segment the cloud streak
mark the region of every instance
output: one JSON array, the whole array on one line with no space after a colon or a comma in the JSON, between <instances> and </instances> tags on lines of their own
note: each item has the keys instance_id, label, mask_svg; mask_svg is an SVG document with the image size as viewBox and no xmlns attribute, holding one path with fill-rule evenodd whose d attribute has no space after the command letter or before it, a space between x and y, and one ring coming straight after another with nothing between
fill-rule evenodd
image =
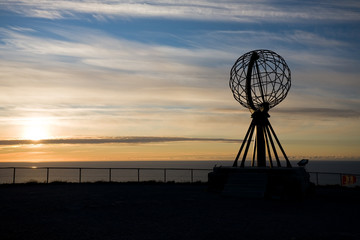
<instances>
[{"instance_id":1,"label":"cloud streak","mask_svg":"<svg viewBox=\"0 0 360 240\"><path fill-rule=\"evenodd\" d=\"M348 92L343 96L336 96L338 104L334 109L350 111L346 114L340 111L323 111L330 98L334 100L335 96L323 87L334 89L345 88L355 90L357 85L346 86L346 82L358 83L344 74L320 73L317 77L313 71L320 66L331 67L344 64L348 59L342 55L319 54L319 48L326 49L347 46L343 41L324 38L317 34L300 31L292 31L277 33L266 31L212 31L184 37L197 43L206 38L204 45L188 47L176 47L128 40L110 35L103 31L81 27L61 27L53 29L49 27L34 29L11 26L0 30L5 43L0 50L7 59L0 62L0 74L3 79L12 79L1 83L4 94L0 98L5 108L2 123L9 122L5 116L10 114L15 117L25 117L31 115L51 115L58 124L53 128L74 126L61 136L68 136L72 133L89 136L93 134L110 135L140 135L145 132L150 135L163 134L186 136L214 136L230 135L231 127L226 130L226 124L238 126L237 112L247 118L249 113L240 107L233 99L228 88L228 71L238 55L248 50L243 47L251 48L266 39L268 44L299 42L307 38L304 44L317 49L316 51L297 52L293 50L281 50L276 52L285 57L294 71L294 89L298 86L306 86L308 91L291 91L291 98L297 93L302 95L296 105L301 107L302 117L313 116L322 117L336 113L337 117L354 117L357 113L351 111L346 100L342 105L341 99L348 98ZM301 78L297 76L296 66L304 65L309 73ZM58 39L33 35L37 31L44 31L59 37ZM323 110L318 112L304 110L308 104ZM240 109L233 112L220 112L213 109L231 109L236 106ZM357 107L359 102L353 102L352 108ZM301 97L310 91L312 96ZM342 78L341 86L335 79ZM103 127L97 127L100 120ZM87 132L81 132L85 125ZM324 97L318 97L320 91Z\"/></svg>"},{"instance_id":2,"label":"cloud streak","mask_svg":"<svg viewBox=\"0 0 360 240\"><path fill-rule=\"evenodd\" d=\"M140 0L134 1L121 1L121 3L107 0L101 1L77 1L25 0L19 1L3 1L1 5L5 9L19 13L28 16L52 19L71 18L77 18L76 14L89 14L95 19L104 21L106 18L119 17L123 18L132 17L150 17L176 19L189 19L205 21L217 21L254 22L263 20L272 21L319 20L347 21L360 20L358 13L360 6L356 1L327 2L327 4L319 4L313 1L290 1L286 2L270 1L216 1L194 0L176 1L165 0L145 2Z\"/></svg>"},{"instance_id":3,"label":"cloud streak","mask_svg":"<svg viewBox=\"0 0 360 240\"><path fill-rule=\"evenodd\" d=\"M214 138L197 138L175 137L145 137L135 136L133 137L124 137L102 138L70 138L54 139L32 140L0 140L0 145L18 145L41 144L107 144L111 143L116 144L149 144L154 143L177 142L241 142L241 140L236 139Z\"/></svg>"},{"instance_id":4,"label":"cloud streak","mask_svg":"<svg viewBox=\"0 0 360 240\"><path fill-rule=\"evenodd\" d=\"M329 119L334 118L359 118L360 116L360 111L358 111L351 109L346 109L324 108L295 108L297 107L289 109L290 108L282 108L274 109L274 112L277 113L287 114L303 116L321 117L325 117Z\"/></svg>"}]
</instances>

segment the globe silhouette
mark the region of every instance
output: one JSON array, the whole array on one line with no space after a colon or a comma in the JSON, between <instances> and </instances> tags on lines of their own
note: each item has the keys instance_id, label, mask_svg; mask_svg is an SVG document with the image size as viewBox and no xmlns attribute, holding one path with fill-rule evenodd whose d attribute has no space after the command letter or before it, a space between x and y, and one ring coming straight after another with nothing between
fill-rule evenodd
<instances>
[{"instance_id":1,"label":"globe silhouette","mask_svg":"<svg viewBox=\"0 0 360 240\"><path fill-rule=\"evenodd\" d=\"M229 85L232 91L234 98L243 106L247 108L251 111L265 110L267 111L277 105L286 97L291 86L291 72L285 61L281 56L270 50L253 50L239 57L231 69L230 74L230 80Z\"/></svg>"}]
</instances>

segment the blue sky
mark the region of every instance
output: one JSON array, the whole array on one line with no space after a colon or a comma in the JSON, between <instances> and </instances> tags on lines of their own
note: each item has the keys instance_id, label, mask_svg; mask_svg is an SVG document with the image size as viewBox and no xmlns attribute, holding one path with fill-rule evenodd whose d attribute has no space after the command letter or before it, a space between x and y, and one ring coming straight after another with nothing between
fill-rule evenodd
<instances>
[{"instance_id":1,"label":"blue sky","mask_svg":"<svg viewBox=\"0 0 360 240\"><path fill-rule=\"evenodd\" d=\"M235 101L228 86L230 68L239 56L254 49L268 49L276 52L286 60L292 72L292 87L287 98L270 112L272 122L289 155L360 157L360 85L359 81L360 65L360 3L356 1L144 1L44 1L0 1L0 111L1 140L24 139L30 127L43 131L43 138L98 138L132 136L239 139L243 137L250 122L250 113ZM224 158L232 155L238 146L230 141L231 147L217 153Z\"/></svg>"}]
</instances>

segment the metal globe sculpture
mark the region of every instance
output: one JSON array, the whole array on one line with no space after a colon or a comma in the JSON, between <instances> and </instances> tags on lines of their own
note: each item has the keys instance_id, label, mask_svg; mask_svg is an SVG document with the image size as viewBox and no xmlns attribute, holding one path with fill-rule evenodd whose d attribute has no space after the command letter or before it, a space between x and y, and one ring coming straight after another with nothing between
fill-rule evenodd
<instances>
[{"instance_id":1,"label":"metal globe sculpture","mask_svg":"<svg viewBox=\"0 0 360 240\"><path fill-rule=\"evenodd\" d=\"M208 180L209 188L216 191L220 191L227 196L231 196L257 198L302 198L310 188L310 175L305 171L304 167L309 160L303 160L298 163L299 167L292 168L289 160L274 130L269 121L270 115L268 114L269 110L279 104L286 97L291 86L291 72L284 59L274 52L267 50L254 50L243 55L237 59L230 72L230 80L229 84L235 99L243 106L250 110L252 119L249 127L242 141L238 153L232 166L215 166L212 171L208 175ZM251 160L251 164L244 165L247 160ZM284 169L282 166L284 159L286 164Z\"/></svg>"},{"instance_id":2,"label":"metal globe sculpture","mask_svg":"<svg viewBox=\"0 0 360 240\"><path fill-rule=\"evenodd\" d=\"M273 158L275 158L277 167L281 167L280 159L277 148L281 151L285 159L287 167L292 167L268 119L270 117L268 113L269 109L277 105L286 97L291 86L291 72L285 61L281 56L270 50L254 50L243 55L237 59L230 72L230 80L229 85L232 91L234 98L243 106L249 109L252 113L252 120L248 130L243 140L239 151L232 166L237 167L239 158L242 153L242 158L240 167L244 167L249 148L253 142L253 150L251 166L255 166L256 161L258 167L266 167L269 161L269 167L274 167ZM255 139L253 140L253 134Z\"/></svg>"},{"instance_id":3,"label":"metal globe sculpture","mask_svg":"<svg viewBox=\"0 0 360 240\"><path fill-rule=\"evenodd\" d=\"M291 85L291 72L285 61L281 56L270 50L254 50L243 55L237 59L230 72L230 80L229 85L232 91L234 98L243 106L253 111L255 111L265 107L269 109L277 105L286 97Z\"/></svg>"}]
</instances>

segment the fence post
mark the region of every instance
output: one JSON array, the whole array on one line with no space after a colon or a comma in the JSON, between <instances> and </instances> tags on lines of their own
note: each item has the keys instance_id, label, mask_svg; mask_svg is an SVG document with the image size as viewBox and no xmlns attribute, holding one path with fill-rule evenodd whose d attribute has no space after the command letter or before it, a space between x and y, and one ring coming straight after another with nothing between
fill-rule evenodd
<instances>
[{"instance_id":1,"label":"fence post","mask_svg":"<svg viewBox=\"0 0 360 240\"><path fill-rule=\"evenodd\" d=\"M111 182L111 168L109 168L109 182Z\"/></svg>"},{"instance_id":2,"label":"fence post","mask_svg":"<svg viewBox=\"0 0 360 240\"><path fill-rule=\"evenodd\" d=\"M316 172L316 185L318 186L319 185L318 172Z\"/></svg>"},{"instance_id":3,"label":"fence post","mask_svg":"<svg viewBox=\"0 0 360 240\"><path fill-rule=\"evenodd\" d=\"M16 173L16 169L14 166L13 171L13 184L15 184L15 177Z\"/></svg>"},{"instance_id":4,"label":"fence post","mask_svg":"<svg viewBox=\"0 0 360 240\"><path fill-rule=\"evenodd\" d=\"M47 169L47 178L46 182L48 185L49 181L49 166Z\"/></svg>"},{"instance_id":5,"label":"fence post","mask_svg":"<svg viewBox=\"0 0 360 240\"><path fill-rule=\"evenodd\" d=\"M164 183L166 183L166 168L164 168Z\"/></svg>"},{"instance_id":6,"label":"fence post","mask_svg":"<svg viewBox=\"0 0 360 240\"><path fill-rule=\"evenodd\" d=\"M138 176L137 174L138 180L139 183L140 181L140 168L138 168L137 170Z\"/></svg>"},{"instance_id":7,"label":"fence post","mask_svg":"<svg viewBox=\"0 0 360 240\"><path fill-rule=\"evenodd\" d=\"M193 169L191 169L191 183L193 183Z\"/></svg>"},{"instance_id":8,"label":"fence post","mask_svg":"<svg viewBox=\"0 0 360 240\"><path fill-rule=\"evenodd\" d=\"M81 168L79 168L79 183L81 183Z\"/></svg>"}]
</instances>

